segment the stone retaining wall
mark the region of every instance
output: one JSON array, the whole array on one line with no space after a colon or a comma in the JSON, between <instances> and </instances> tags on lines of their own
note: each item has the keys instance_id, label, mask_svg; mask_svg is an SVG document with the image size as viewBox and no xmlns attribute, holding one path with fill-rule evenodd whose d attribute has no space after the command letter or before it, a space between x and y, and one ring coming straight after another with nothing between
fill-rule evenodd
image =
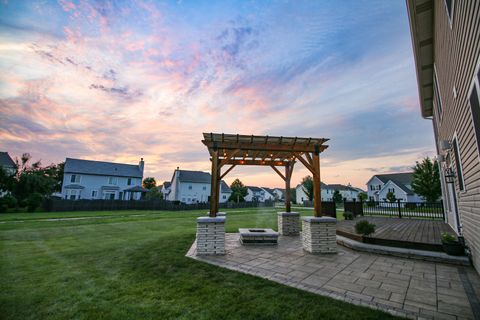
<instances>
[{"instance_id":1,"label":"stone retaining wall","mask_svg":"<svg viewBox=\"0 0 480 320\"><path fill-rule=\"evenodd\" d=\"M302 225L303 229L302 236L303 249L311 253L337 253L336 234L336 219L331 217L304 217L302 220Z\"/></svg>"}]
</instances>

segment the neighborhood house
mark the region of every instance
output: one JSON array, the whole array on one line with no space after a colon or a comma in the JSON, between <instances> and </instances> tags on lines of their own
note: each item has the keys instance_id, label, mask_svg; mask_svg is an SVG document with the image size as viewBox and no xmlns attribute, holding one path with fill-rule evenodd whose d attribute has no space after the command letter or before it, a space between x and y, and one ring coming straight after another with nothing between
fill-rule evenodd
<instances>
[{"instance_id":1,"label":"neighborhood house","mask_svg":"<svg viewBox=\"0 0 480 320\"><path fill-rule=\"evenodd\" d=\"M322 182L321 183L321 197L322 201L333 201L333 195L336 190L339 192L343 199L350 201L358 198L359 193L363 192L361 189L350 186L352 185L332 184L328 185ZM309 200L307 195L302 184L298 184L296 188L296 203L301 204L305 201Z\"/></svg>"},{"instance_id":2,"label":"neighborhood house","mask_svg":"<svg viewBox=\"0 0 480 320\"><path fill-rule=\"evenodd\" d=\"M66 158L64 170L64 175L61 194L62 198L71 200L86 199L132 200L139 200L142 193L147 191L142 186L144 166L143 157L137 165L77 159Z\"/></svg>"},{"instance_id":3,"label":"neighborhood house","mask_svg":"<svg viewBox=\"0 0 480 320\"><path fill-rule=\"evenodd\" d=\"M387 195L389 192L393 193L396 199L405 202L424 202L423 199L412 191L412 182L413 172L407 172L405 173L379 174L375 175L367 182L368 198L371 201L387 201Z\"/></svg>"},{"instance_id":4,"label":"neighborhood house","mask_svg":"<svg viewBox=\"0 0 480 320\"><path fill-rule=\"evenodd\" d=\"M208 203L211 192L211 177L210 173L199 171L180 170L177 168L174 173L171 180L170 184L167 188L164 182L162 189L167 193L166 200L173 201L179 201L186 204L201 203ZM227 202L232 192L226 183L222 179L220 186L220 203Z\"/></svg>"}]
</instances>

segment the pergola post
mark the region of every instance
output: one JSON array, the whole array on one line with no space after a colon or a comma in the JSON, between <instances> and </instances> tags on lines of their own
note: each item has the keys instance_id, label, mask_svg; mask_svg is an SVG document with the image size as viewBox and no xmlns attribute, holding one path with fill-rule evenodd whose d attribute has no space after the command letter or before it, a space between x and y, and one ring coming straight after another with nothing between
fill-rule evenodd
<instances>
[{"instance_id":1,"label":"pergola post","mask_svg":"<svg viewBox=\"0 0 480 320\"><path fill-rule=\"evenodd\" d=\"M212 161L211 184L210 208L209 217L215 217L218 212L219 200L219 173L220 173L218 153L218 148L214 148L212 152L212 157L211 161Z\"/></svg>"},{"instance_id":2,"label":"pergola post","mask_svg":"<svg viewBox=\"0 0 480 320\"><path fill-rule=\"evenodd\" d=\"M290 184L291 179L290 169L291 171L290 165L286 165L285 168L285 211L287 212L291 212L291 203Z\"/></svg>"},{"instance_id":3,"label":"pergola post","mask_svg":"<svg viewBox=\"0 0 480 320\"><path fill-rule=\"evenodd\" d=\"M315 149L313 155L313 181L314 203L314 216L317 217L321 217L322 215L321 199L320 164L319 153L319 149L318 145L315 145Z\"/></svg>"}]
</instances>

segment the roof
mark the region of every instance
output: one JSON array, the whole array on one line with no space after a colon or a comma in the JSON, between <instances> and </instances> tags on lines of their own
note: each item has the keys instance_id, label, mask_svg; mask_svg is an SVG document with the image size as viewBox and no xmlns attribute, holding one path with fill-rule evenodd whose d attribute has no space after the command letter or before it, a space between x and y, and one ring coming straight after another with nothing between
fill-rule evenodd
<instances>
[{"instance_id":1,"label":"roof","mask_svg":"<svg viewBox=\"0 0 480 320\"><path fill-rule=\"evenodd\" d=\"M274 194L274 190L273 188L261 187L262 189L266 191L272 195Z\"/></svg>"},{"instance_id":2,"label":"roof","mask_svg":"<svg viewBox=\"0 0 480 320\"><path fill-rule=\"evenodd\" d=\"M429 117L433 115L433 95L434 49L434 0L407 0L407 7L409 19L416 69L418 87L420 100L421 111L422 117Z\"/></svg>"},{"instance_id":3,"label":"roof","mask_svg":"<svg viewBox=\"0 0 480 320\"><path fill-rule=\"evenodd\" d=\"M401 183L393 180L389 180L396 185L406 193L406 194L411 195L413 194L413 191L405 185L402 183Z\"/></svg>"},{"instance_id":4,"label":"roof","mask_svg":"<svg viewBox=\"0 0 480 320\"><path fill-rule=\"evenodd\" d=\"M328 184L328 189L339 190L355 191L356 192L357 192L362 190L348 185L336 184L330 184L329 186Z\"/></svg>"},{"instance_id":5,"label":"roof","mask_svg":"<svg viewBox=\"0 0 480 320\"><path fill-rule=\"evenodd\" d=\"M298 157L300 153L317 151L320 152L324 151L328 146L323 144L330 139L320 138L305 138L295 137L246 135L218 133L203 133L203 138L202 143L207 146L211 157L218 150L218 158L225 164L248 165L269 165L284 166Z\"/></svg>"},{"instance_id":6,"label":"roof","mask_svg":"<svg viewBox=\"0 0 480 320\"><path fill-rule=\"evenodd\" d=\"M9 156L8 152L0 152L0 166L5 167L15 167L16 164L15 163L11 157Z\"/></svg>"},{"instance_id":7,"label":"roof","mask_svg":"<svg viewBox=\"0 0 480 320\"><path fill-rule=\"evenodd\" d=\"M249 189L253 192L260 192L265 191L262 188L254 186L247 186L247 189Z\"/></svg>"},{"instance_id":8,"label":"roof","mask_svg":"<svg viewBox=\"0 0 480 320\"><path fill-rule=\"evenodd\" d=\"M205 172L201 171L178 170L177 171L176 169L177 177L180 182L204 183L206 183L210 184L211 182L211 177L210 173Z\"/></svg>"},{"instance_id":9,"label":"roof","mask_svg":"<svg viewBox=\"0 0 480 320\"><path fill-rule=\"evenodd\" d=\"M373 177L376 177L384 183L386 183L390 180L402 184L411 184L413 176L413 172L406 172L402 173L381 174L374 175Z\"/></svg>"},{"instance_id":10,"label":"roof","mask_svg":"<svg viewBox=\"0 0 480 320\"><path fill-rule=\"evenodd\" d=\"M232 193L232 191L228 185L222 180L221 181L221 185L220 183L221 191L219 192L224 193Z\"/></svg>"},{"instance_id":11,"label":"roof","mask_svg":"<svg viewBox=\"0 0 480 320\"><path fill-rule=\"evenodd\" d=\"M96 175L115 176L128 177L143 178L143 173L140 169L139 165L124 164L118 163L87 160L80 159L66 158L64 170L65 173L74 173Z\"/></svg>"},{"instance_id":12,"label":"roof","mask_svg":"<svg viewBox=\"0 0 480 320\"><path fill-rule=\"evenodd\" d=\"M167 181L164 181L163 184L164 189L165 188L169 188L171 186L171 182Z\"/></svg>"}]
</instances>

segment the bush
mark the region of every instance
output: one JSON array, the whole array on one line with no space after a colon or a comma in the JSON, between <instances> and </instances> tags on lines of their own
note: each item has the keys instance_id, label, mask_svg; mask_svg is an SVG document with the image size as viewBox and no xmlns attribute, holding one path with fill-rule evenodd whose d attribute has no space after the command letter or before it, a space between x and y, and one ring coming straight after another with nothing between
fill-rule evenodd
<instances>
[{"instance_id":1,"label":"bush","mask_svg":"<svg viewBox=\"0 0 480 320\"><path fill-rule=\"evenodd\" d=\"M412 210L417 208L417 204L415 203L406 203L405 206L406 209L408 209Z\"/></svg>"},{"instance_id":2,"label":"bush","mask_svg":"<svg viewBox=\"0 0 480 320\"><path fill-rule=\"evenodd\" d=\"M3 213L7 212L8 208L9 207L5 204L0 204L0 213Z\"/></svg>"},{"instance_id":3,"label":"bush","mask_svg":"<svg viewBox=\"0 0 480 320\"><path fill-rule=\"evenodd\" d=\"M0 205L6 205L8 209L9 208L14 208L17 206L18 202L16 198L14 196L10 195L6 195L1 198L0 199Z\"/></svg>"},{"instance_id":4,"label":"bush","mask_svg":"<svg viewBox=\"0 0 480 320\"><path fill-rule=\"evenodd\" d=\"M362 221L357 222L355 226L356 233L361 234L365 236L367 236L374 233L375 231L375 225L370 223L366 220L362 220Z\"/></svg>"},{"instance_id":5,"label":"bush","mask_svg":"<svg viewBox=\"0 0 480 320\"><path fill-rule=\"evenodd\" d=\"M441 236L442 240L442 243L451 244L456 243L458 242L456 237L448 233L444 232Z\"/></svg>"},{"instance_id":6,"label":"bush","mask_svg":"<svg viewBox=\"0 0 480 320\"><path fill-rule=\"evenodd\" d=\"M33 193L29 195L26 200L27 210L29 212L33 212L41 205L43 200L43 196L39 193Z\"/></svg>"},{"instance_id":7,"label":"bush","mask_svg":"<svg viewBox=\"0 0 480 320\"><path fill-rule=\"evenodd\" d=\"M375 207L376 205L375 201L371 200L370 199L367 203L367 206L370 207Z\"/></svg>"},{"instance_id":8,"label":"bush","mask_svg":"<svg viewBox=\"0 0 480 320\"><path fill-rule=\"evenodd\" d=\"M346 220L352 220L354 219L354 215L353 213L349 211L345 211L344 214L345 221Z\"/></svg>"}]
</instances>

